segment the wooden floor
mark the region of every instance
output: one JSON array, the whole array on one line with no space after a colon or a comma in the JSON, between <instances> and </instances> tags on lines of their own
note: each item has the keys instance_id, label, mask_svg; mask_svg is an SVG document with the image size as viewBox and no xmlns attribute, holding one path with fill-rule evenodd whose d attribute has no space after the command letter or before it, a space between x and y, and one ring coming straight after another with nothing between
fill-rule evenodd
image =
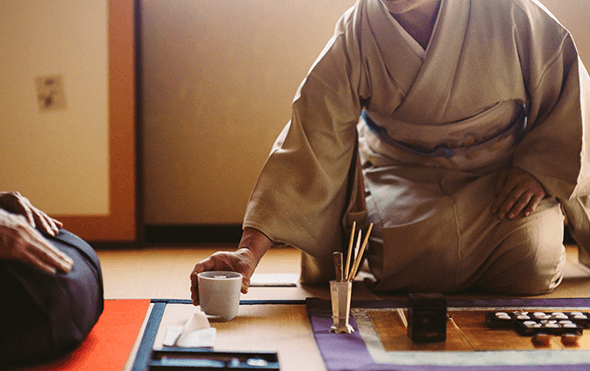
<instances>
[{"instance_id":1,"label":"wooden floor","mask_svg":"<svg viewBox=\"0 0 590 371\"><path fill-rule=\"evenodd\" d=\"M138 250L97 250L102 266L106 299L134 298L157 298L190 299L190 273L196 263L216 251L223 250L235 250L234 246L224 245L210 246L153 246ZM590 269L577 261L577 246L566 246L568 259L562 284L553 292L542 297L590 297ZM297 250L289 248L273 248L262 259L256 273L276 273L299 274L300 255ZM328 292L324 288L300 287L296 290L272 288L257 289L252 288L250 293L243 298L256 298L260 297L282 299L304 299L308 296L324 296ZM473 292L454 296L461 297L472 296Z\"/></svg>"}]
</instances>

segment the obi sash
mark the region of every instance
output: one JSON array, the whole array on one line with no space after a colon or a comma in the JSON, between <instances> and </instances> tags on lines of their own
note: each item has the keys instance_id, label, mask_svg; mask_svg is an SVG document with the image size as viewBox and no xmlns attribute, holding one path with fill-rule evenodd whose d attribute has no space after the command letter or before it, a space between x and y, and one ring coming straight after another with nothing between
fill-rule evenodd
<instances>
[{"instance_id":1,"label":"obi sash","mask_svg":"<svg viewBox=\"0 0 590 371\"><path fill-rule=\"evenodd\" d=\"M361 116L364 119L371 131L377 135L379 139L391 146L404 150L416 155L428 157L443 157L450 158L456 155L461 155L470 149L480 146L490 146L510 136L516 137L516 142L521 140L526 130L527 125L526 104L520 104L516 117L511 121L509 125L494 135L490 136L483 136L483 139L477 140L464 140L465 145L461 146L451 147L446 144L437 144L431 149L424 148L397 140L390 136L385 128L376 124L370 117L364 109ZM432 130L432 125L411 125L415 128L422 128L418 130ZM452 124L448 131L458 129Z\"/></svg>"},{"instance_id":2,"label":"obi sash","mask_svg":"<svg viewBox=\"0 0 590 371\"><path fill-rule=\"evenodd\" d=\"M376 166L399 165L414 165L441 167L463 171L488 172L508 165L511 161L517 144L523 138L527 128L527 105L513 101L503 101L471 117L451 123L437 125L402 122L389 118L385 118L374 112L362 111L360 131L361 139L361 150L367 159Z\"/></svg>"}]
</instances>

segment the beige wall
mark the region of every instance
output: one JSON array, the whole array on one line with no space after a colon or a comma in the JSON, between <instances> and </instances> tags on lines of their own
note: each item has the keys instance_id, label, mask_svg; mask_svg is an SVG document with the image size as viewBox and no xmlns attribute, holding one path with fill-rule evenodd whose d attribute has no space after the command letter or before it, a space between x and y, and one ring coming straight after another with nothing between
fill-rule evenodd
<instances>
[{"instance_id":1,"label":"beige wall","mask_svg":"<svg viewBox=\"0 0 590 371\"><path fill-rule=\"evenodd\" d=\"M145 224L218 224L241 223L247 199L274 139L290 117L291 101L298 86L311 64L332 34L336 20L352 4L354 0L293 0L289 1L243 0L214 1L208 0L142 0L142 18L143 118L144 122ZM588 39L589 0L544 0L576 37L587 66L590 59L590 47Z\"/></svg>"},{"instance_id":2,"label":"beige wall","mask_svg":"<svg viewBox=\"0 0 590 371\"><path fill-rule=\"evenodd\" d=\"M267 0L231 0L223 1L201 0L142 0L142 42L143 95L145 198L145 223L150 224L216 224L241 223L249 194L276 136L290 118L290 106L296 90L312 63L332 34L337 19L354 1L312 0L271 1Z\"/></svg>"},{"instance_id":3,"label":"beige wall","mask_svg":"<svg viewBox=\"0 0 590 371\"><path fill-rule=\"evenodd\" d=\"M590 0L540 0L572 34L574 38L582 59L587 69L590 68Z\"/></svg>"},{"instance_id":4,"label":"beige wall","mask_svg":"<svg viewBox=\"0 0 590 371\"><path fill-rule=\"evenodd\" d=\"M49 214L72 215L103 215L109 213L108 120L108 101L107 0L78 1L74 0L2 0L0 4L0 155L2 162L0 169L0 190L19 190ZM36 98L35 77L61 73L65 86L66 109L41 113Z\"/></svg>"}]
</instances>

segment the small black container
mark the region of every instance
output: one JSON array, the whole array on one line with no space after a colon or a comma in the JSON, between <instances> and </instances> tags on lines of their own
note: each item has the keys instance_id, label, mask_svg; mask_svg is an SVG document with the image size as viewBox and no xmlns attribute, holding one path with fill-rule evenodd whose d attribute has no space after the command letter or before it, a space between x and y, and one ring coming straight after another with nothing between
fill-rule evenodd
<instances>
[{"instance_id":1,"label":"small black container","mask_svg":"<svg viewBox=\"0 0 590 371\"><path fill-rule=\"evenodd\" d=\"M409 294L408 305L408 322L407 333L409 338L414 342L422 343L427 342L441 342L446 341L447 307L447 299L441 294L417 293L413 294Z\"/></svg>"}]
</instances>

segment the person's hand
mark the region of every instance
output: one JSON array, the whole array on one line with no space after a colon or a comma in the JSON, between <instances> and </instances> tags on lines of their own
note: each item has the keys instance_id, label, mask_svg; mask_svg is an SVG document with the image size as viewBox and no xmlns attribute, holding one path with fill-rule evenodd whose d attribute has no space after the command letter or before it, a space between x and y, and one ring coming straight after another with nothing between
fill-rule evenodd
<instances>
[{"instance_id":1,"label":"person's hand","mask_svg":"<svg viewBox=\"0 0 590 371\"><path fill-rule=\"evenodd\" d=\"M33 228L37 228L41 232L53 236L57 235L59 233L59 229L63 226L62 223L48 216L47 214L33 206L29 200L18 192L0 192L0 209L3 209L12 213L24 216L26 220Z\"/></svg>"},{"instance_id":2,"label":"person's hand","mask_svg":"<svg viewBox=\"0 0 590 371\"><path fill-rule=\"evenodd\" d=\"M247 293L250 282L250 278L256 266L256 262L253 253L248 249L243 248L233 252L216 252L201 262L197 263L191 274L191 298L195 306L199 304L198 279L198 274L205 271L234 271L242 274L242 280L241 293Z\"/></svg>"},{"instance_id":3,"label":"person's hand","mask_svg":"<svg viewBox=\"0 0 590 371\"><path fill-rule=\"evenodd\" d=\"M524 216L529 216L535 209L541 200L546 196L546 192L538 180L531 174L517 167L512 167L505 170L501 171L496 181L495 188L496 197L491 209L492 213L502 220L506 217L513 219L520 215L522 211Z\"/></svg>"},{"instance_id":4,"label":"person's hand","mask_svg":"<svg viewBox=\"0 0 590 371\"><path fill-rule=\"evenodd\" d=\"M11 213L0 208L0 260L11 260L18 261L46 272L56 274L58 271L67 273L71 270L73 263L72 259L52 245L43 235L36 230L24 216Z\"/></svg>"},{"instance_id":5,"label":"person's hand","mask_svg":"<svg viewBox=\"0 0 590 371\"><path fill-rule=\"evenodd\" d=\"M247 294L250 283L250 278L259 262L262 257L273 243L264 234L254 229L246 228L243 233L238 249L234 252L216 252L209 257L196 264L190 276L191 282L191 296L194 306L199 305L198 279L198 274L205 271L233 271L243 274L241 292Z\"/></svg>"}]
</instances>

